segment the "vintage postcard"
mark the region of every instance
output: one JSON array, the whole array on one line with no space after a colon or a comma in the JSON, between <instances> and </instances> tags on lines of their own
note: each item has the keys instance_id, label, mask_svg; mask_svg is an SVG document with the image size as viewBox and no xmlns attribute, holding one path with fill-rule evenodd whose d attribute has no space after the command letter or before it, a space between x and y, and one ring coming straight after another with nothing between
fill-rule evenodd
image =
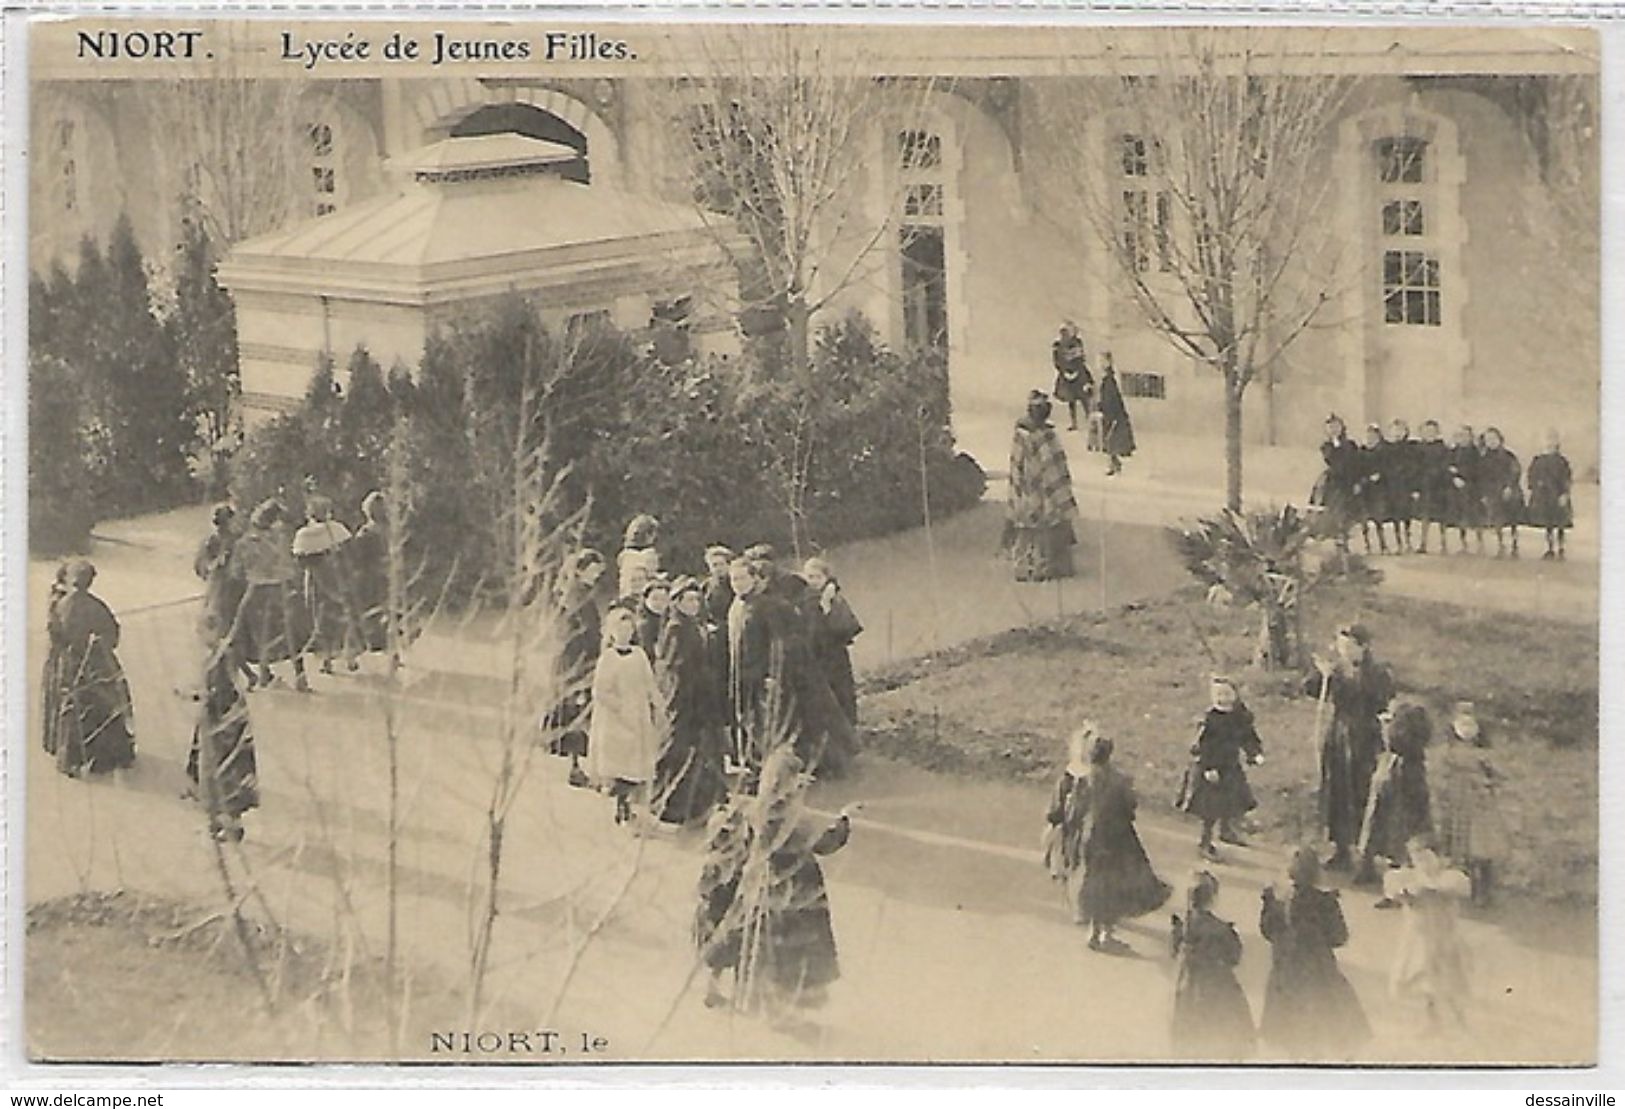
<instances>
[{"instance_id":1,"label":"vintage postcard","mask_svg":"<svg viewBox=\"0 0 1625 1109\"><path fill-rule=\"evenodd\" d=\"M12 774L25 774L25 1049L33 1062L350 1061L460 1065L667 1062L1590 1064L1598 1059L1599 43L1590 29L1557 27L955 25L192 17L48 19L27 25L27 693L10 733Z\"/></svg>"}]
</instances>

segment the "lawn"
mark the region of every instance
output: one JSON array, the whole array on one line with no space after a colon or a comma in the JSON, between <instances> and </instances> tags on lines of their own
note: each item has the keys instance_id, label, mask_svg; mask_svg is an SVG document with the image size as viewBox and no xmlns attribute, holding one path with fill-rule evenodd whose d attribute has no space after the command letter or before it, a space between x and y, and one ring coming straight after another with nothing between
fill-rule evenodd
<instances>
[{"instance_id":1,"label":"lawn","mask_svg":"<svg viewBox=\"0 0 1625 1109\"><path fill-rule=\"evenodd\" d=\"M1300 677L1250 668L1257 625L1249 612L1212 609L1194 587L1102 616L1078 616L997 635L877 672L862 685L865 733L870 750L928 768L974 776L1043 781L1059 772L1068 730L1091 717L1116 739L1120 764L1137 778L1144 813L1170 813L1198 721L1207 706L1207 678L1217 663L1240 681L1265 743L1267 761L1250 774L1261 807L1253 814L1261 836L1284 842L1314 836L1314 701L1299 694ZM1472 699L1493 743L1492 758L1507 777L1501 800L1514 840L1514 855L1501 866L1504 886L1544 900L1595 904L1598 866L1597 627L1526 617L1480 614L1454 605L1396 597L1368 587L1338 584L1313 593L1306 621L1311 644L1328 645L1338 623L1359 619L1373 632L1375 654L1392 667L1402 693L1423 702L1441 730L1452 702Z\"/></svg>"}]
</instances>

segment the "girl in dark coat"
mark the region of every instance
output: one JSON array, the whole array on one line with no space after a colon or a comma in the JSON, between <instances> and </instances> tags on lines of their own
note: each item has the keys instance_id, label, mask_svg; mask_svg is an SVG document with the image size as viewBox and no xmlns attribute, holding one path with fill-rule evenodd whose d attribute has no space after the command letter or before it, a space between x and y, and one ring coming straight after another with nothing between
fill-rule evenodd
<instances>
[{"instance_id":1,"label":"girl in dark coat","mask_svg":"<svg viewBox=\"0 0 1625 1109\"><path fill-rule=\"evenodd\" d=\"M1178 963L1171 1030L1172 1047L1180 1056L1231 1062L1250 1054L1255 1046L1256 1033L1250 1007L1234 972L1242 957L1242 942L1234 925L1216 916L1212 909L1220 884L1210 872L1198 873L1188 894L1186 916L1172 918L1171 946Z\"/></svg>"},{"instance_id":2,"label":"girl in dark coat","mask_svg":"<svg viewBox=\"0 0 1625 1109\"><path fill-rule=\"evenodd\" d=\"M1431 723L1425 710L1418 704L1402 703L1380 717L1384 747L1373 772L1359 846L1361 867L1356 884L1377 884L1375 859L1381 857L1391 868L1409 863L1406 846L1412 837L1431 830L1431 815L1425 751L1431 736ZM1397 907L1391 903L1378 902L1381 908Z\"/></svg>"},{"instance_id":3,"label":"girl in dark coat","mask_svg":"<svg viewBox=\"0 0 1625 1109\"><path fill-rule=\"evenodd\" d=\"M1256 807L1256 800L1246 778L1245 765L1262 763L1263 751L1251 712L1242 702L1232 680L1216 675L1211 682L1212 706L1202 720L1196 743L1191 750L1193 761L1190 788L1183 808L1203 821L1199 851L1209 861L1218 861L1218 853L1212 842L1216 824L1225 843L1245 845L1232 824Z\"/></svg>"},{"instance_id":4,"label":"girl in dark coat","mask_svg":"<svg viewBox=\"0 0 1625 1109\"><path fill-rule=\"evenodd\" d=\"M1089 742L1089 772L1081 781L1071 768L1061 776L1048 816L1050 824L1061 826L1062 851L1072 875L1078 915L1091 926L1090 948L1115 955L1131 950L1113 934L1119 921L1152 912L1166 903L1172 889L1155 875L1134 826L1137 801L1132 780L1110 764L1114 744L1099 734L1092 722L1086 722L1072 740L1075 749ZM1081 882L1075 878L1081 865Z\"/></svg>"},{"instance_id":5,"label":"girl in dark coat","mask_svg":"<svg viewBox=\"0 0 1625 1109\"><path fill-rule=\"evenodd\" d=\"M1390 481L1388 516L1394 527L1395 551L1409 553L1412 549L1412 521L1418 517L1418 503L1420 499L1422 474L1417 441L1411 438L1409 426L1404 420L1395 418L1391 423L1384 447L1385 465Z\"/></svg>"},{"instance_id":6,"label":"girl in dark coat","mask_svg":"<svg viewBox=\"0 0 1625 1109\"><path fill-rule=\"evenodd\" d=\"M116 650L120 640L120 625L107 605L89 590L97 572L90 562L80 559L69 564L66 575L67 591L56 600L48 617L48 633L59 660L56 667L55 722L47 725L49 742L55 742L58 770L71 777L126 768L134 762L133 714L129 687Z\"/></svg>"},{"instance_id":7,"label":"girl in dark coat","mask_svg":"<svg viewBox=\"0 0 1625 1109\"><path fill-rule=\"evenodd\" d=\"M1321 533L1334 539L1339 550L1347 552L1349 530L1356 513L1354 489L1358 479L1360 448L1348 438L1344 422L1333 413L1325 422L1325 438L1320 447L1324 469L1310 500L1323 510Z\"/></svg>"},{"instance_id":8,"label":"girl in dark coat","mask_svg":"<svg viewBox=\"0 0 1625 1109\"><path fill-rule=\"evenodd\" d=\"M1460 543L1460 553L1467 553L1467 529L1473 530L1479 554L1483 552L1482 507L1479 497L1479 453L1471 427L1463 425L1454 434L1447 456L1447 472L1448 476L1446 522L1457 529ZM1441 537L1441 554L1447 549Z\"/></svg>"},{"instance_id":9,"label":"girl in dark coat","mask_svg":"<svg viewBox=\"0 0 1625 1109\"><path fill-rule=\"evenodd\" d=\"M1108 476L1120 473L1122 469L1121 459L1133 455L1136 445L1132 425L1114 368L1110 352L1105 352L1103 374L1100 385L1100 399L1099 406L1102 419L1103 448L1109 457Z\"/></svg>"},{"instance_id":10,"label":"girl in dark coat","mask_svg":"<svg viewBox=\"0 0 1625 1109\"><path fill-rule=\"evenodd\" d=\"M820 668L838 706L848 723L855 726L857 705L854 674L849 649L863 628L841 590L830 565L824 559L812 558L804 565L804 577L811 589L814 602L811 608L813 657Z\"/></svg>"},{"instance_id":11,"label":"girl in dark coat","mask_svg":"<svg viewBox=\"0 0 1625 1109\"><path fill-rule=\"evenodd\" d=\"M1564 559L1566 530L1573 526L1572 489L1572 471L1568 461L1561 452L1560 440L1556 431L1548 431L1545 450L1530 461L1527 474L1529 493L1527 522L1544 529L1546 546L1543 560Z\"/></svg>"},{"instance_id":12,"label":"girl in dark coat","mask_svg":"<svg viewBox=\"0 0 1625 1109\"><path fill-rule=\"evenodd\" d=\"M1439 546L1442 554L1445 550L1445 526L1448 516L1450 477L1448 467L1449 448L1441 439L1439 422L1429 419L1421 427L1421 437L1416 450L1419 479L1418 516L1422 523L1418 553L1428 554L1428 535L1431 526L1437 525L1439 533Z\"/></svg>"},{"instance_id":13,"label":"girl in dark coat","mask_svg":"<svg viewBox=\"0 0 1625 1109\"><path fill-rule=\"evenodd\" d=\"M1260 1026L1262 1038L1289 1052L1293 1061L1351 1056L1370 1039L1371 1031L1359 999L1337 964L1335 949L1346 944L1349 934L1336 892L1319 889L1320 865L1313 848L1303 846L1295 853L1288 873L1294 887L1288 899L1281 901L1273 884L1263 891L1259 926L1261 934L1272 946L1272 960Z\"/></svg>"},{"instance_id":14,"label":"girl in dark coat","mask_svg":"<svg viewBox=\"0 0 1625 1109\"><path fill-rule=\"evenodd\" d=\"M247 702L237 684L235 670L222 646L213 647L206 665L205 685L199 696L199 718L194 730L186 770L195 794L209 815L211 835L220 840L234 842L243 839L242 814L258 806L257 764Z\"/></svg>"},{"instance_id":15,"label":"girl in dark coat","mask_svg":"<svg viewBox=\"0 0 1625 1109\"><path fill-rule=\"evenodd\" d=\"M1366 428L1365 443L1360 452L1355 491L1365 553L1372 553L1370 528L1375 524L1379 550L1385 554L1389 551L1383 523L1391 518L1389 496L1388 454L1380 426L1373 423Z\"/></svg>"},{"instance_id":16,"label":"girl in dark coat","mask_svg":"<svg viewBox=\"0 0 1625 1109\"><path fill-rule=\"evenodd\" d=\"M656 653L655 675L665 701L669 734L656 766L653 807L662 823L683 824L703 820L726 793L722 759L721 722L716 712L707 625L703 624L703 590L697 579L683 578L673 586L673 604L662 629Z\"/></svg>"},{"instance_id":17,"label":"girl in dark coat","mask_svg":"<svg viewBox=\"0 0 1625 1109\"><path fill-rule=\"evenodd\" d=\"M1525 510L1522 492L1522 470L1517 457L1505 448L1502 435L1496 427L1485 429L1478 473L1484 523L1495 530L1497 545L1496 558L1507 557L1507 538L1510 533L1510 557L1519 558L1519 526L1523 521Z\"/></svg>"}]
</instances>

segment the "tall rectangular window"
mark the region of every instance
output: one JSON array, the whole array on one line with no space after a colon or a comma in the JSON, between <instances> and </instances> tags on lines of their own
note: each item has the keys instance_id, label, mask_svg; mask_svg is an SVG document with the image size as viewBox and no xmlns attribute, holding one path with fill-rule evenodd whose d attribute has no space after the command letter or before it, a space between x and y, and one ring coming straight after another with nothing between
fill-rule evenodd
<instances>
[{"instance_id":1,"label":"tall rectangular window","mask_svg":"<svg viewBox=\"0 0 1625 1109\"><path fill-rule=\"evenodd\" d=\"M948 183L941 135L925 130L905 130L898 133L898 166L902 187L899 240L901 308L904 344L908 349L946 352L948 343L947 260L946 212Z\"/></svg>"},{"instance_id":2,"label":"tall rectangular window","mask_svg":"<svg viewBox=\"0 0 1625 1109\"><path fill-rule=\"evenodd\" d=\"M1440 326L1442 318L1439 265L1437 259L1427 252L1390 250L1384 252L1383 275L1385 323Z\"/></svg>"}]
</instances>

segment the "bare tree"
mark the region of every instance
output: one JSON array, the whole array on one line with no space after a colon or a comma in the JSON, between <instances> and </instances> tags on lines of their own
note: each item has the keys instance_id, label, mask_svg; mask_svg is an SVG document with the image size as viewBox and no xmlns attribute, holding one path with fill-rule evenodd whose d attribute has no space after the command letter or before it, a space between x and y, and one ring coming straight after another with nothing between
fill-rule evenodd
<instances>
[{"instance_id":1,"label":"bare tree","mask_svg":"<svg viewBox=\"0 0 1625 1109\"><path fill-rule=\"evenodd\" d=\"M1241 510L1243 398L1250 383L1268 371L1329 306L1338 278L1335 244L1325 230L1324 204L1333 183L1325 154L1336 116L1352 89L1352 78L1328 75L1297 76L1279 48L1279 32L1209 28L1160 34L1144 58L1118 59L1109 77L1069 79L1050 91L1057 139L1050 153L1077 188L1072 195L1089 235L1111 260L1109 266L1151 328L1184 354L1218 372L1223 378L1227 506Z\"/></svg>"},{"instance_id":2,"label":"bare tree","mask_svg":"<svg viewBox=\"0 0 1625 1109\"><path fill-rule=\"evenodd\" d=\"M160 132L170 147L168 158L184 175L181 192L194 203L212 241L226 246L282 225L295 214L310 137L298 101L312 87L305 82L250 76L244 60L252 56L252 49L245 43L216 48L214 61L200 62L201 70L191 77L166 81L155 99Z\"/></svg>"},{"instance_id":3,"label":"bare tree","mask_svg":"<svg viewBox=\"0 0 1625 1109\"><path fill-rule=\"evenodd\" d=\"M888 79L874 58L815 26L750 26L719 28L702 38L700 72L679 86L685 115L665 130L670 158L719 245L740 272L742 309L782 317L787 337L787 361L796 381L809 375L813 322L820 312L856 285L873 277L897 233L904 179L890 164L876 165L866 156L878 134L885 157L895 162L922 152L907 140L938 82L930 78Z\"/></svg>"}]
</instances>

